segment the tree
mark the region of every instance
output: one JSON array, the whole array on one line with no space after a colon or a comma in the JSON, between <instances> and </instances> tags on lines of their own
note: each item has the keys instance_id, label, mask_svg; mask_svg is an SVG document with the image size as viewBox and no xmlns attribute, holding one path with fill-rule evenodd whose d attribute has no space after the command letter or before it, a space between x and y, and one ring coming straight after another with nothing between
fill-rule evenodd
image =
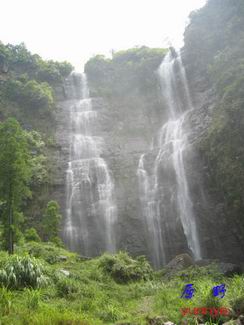
<instances>
[{"instance_id":1,"label":"tree","mask_svg":"<svg viewBox=\"0 0 244 325\"><path fill-rule=\"evenodd\" d=\"M4 208L2 214L3 234L5 245L8 250L9 254L13 254L14 235L18 228L18 224L20 212L20 209L23 199L31 195L28 182L29 183L31 176L31 170L30 165L31 157L28 149L28 145L25 132L14 118L10 118L0 124L0 199L4 204Z\"/></svg>"},{"instance_id":2,"label":"tree","mask_svg":"<svg viewBox=\"0 0 244 325\"><path fill-rule=\"evenodd\" d=\"M60 208L58 203L57 202L52 200L48 202L43 218L43 227L45 239L51 241L57 242L58 235L60 222L62 217L59 212Z\"/></svg>"}]
</instances>

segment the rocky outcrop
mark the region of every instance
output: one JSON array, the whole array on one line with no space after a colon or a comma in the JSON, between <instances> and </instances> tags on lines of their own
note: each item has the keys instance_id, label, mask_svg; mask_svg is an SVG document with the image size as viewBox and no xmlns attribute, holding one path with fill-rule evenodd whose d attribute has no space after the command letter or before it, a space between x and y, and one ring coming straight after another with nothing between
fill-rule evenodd
<instances>
[{"instance_id":1,"label":"rocky outcrop","mask_svg":"<svg viewBox=\"0 0 244 325\"><path fill-rule=\"evenodd\" d=\"M161 97L159 83L156 96L149 96L139 92L137 88L133 89L126 95L117 95L101 98L92 98L93 109L99 111L95 134L103 138L105 145L102 156L106 162L114 180L115 196L118 213L118 222L116 228L116 240L118 249L127 250L134 255L146 254L149 258L151 253L146 239L147 233L147 226L142 216L143 212L141 206L137 170L140 157L145 152L145 169L151 169L157 153L152 147L157 135L165 120L165 108ZM237 228L233 225L228 224L223 204L217 193L212 193L210 185L211 180L207 162L202 159L201 151L199 147L202 139L206 136L214 113L216 94L206 74L201 70L192 72L190 56L185 48L182 52L182 57L191 92L194 109L189 112L184 122L186 129L190 130L188 134L189 149L184 151L184 165L198 230L202 252L202 258L219 259L225 262L239 262L243 255ZM69 159L70 128L69 117L69 111L72 100L77 95L70 83L63 88L58 89L59 107L56 117L57 121L56 137L57 141L57 149L53 158L57 163L57 169L53 179L54 189L53 197L60 203L64 216L66 207L65 184L65 173ZM166 211L161 217L167 220L167 229L163 227L163 234L167 239L165 243L166 258L167 262L175 256L184 252L191 254L186 242L183 227L176 212L173 216ZM164 178L158 180L162 188L167 186ZM168 180L170 183L171 174L168 169ZM93 89L94 94L97 92Z\"/></svg>"},{"instance_id":2,"label":"rocky outcrop","mask_svg":"<svg viewBox=\"0 0 244 325\"><path fill-rule=\"evenodd\" d=\"M145 98L141 95L132 92L127 98L117 97L107 100L100 98L92 98L93 109L99 111L99 117L96 129L96 135L103 137L106 144L103 153L103 157L106 161L115 183L115 195L118 212L118 221L116 234L117 248L126 250L135 255L145 254L150 258L150 252L145 239L146 235L146 227L142 215L137 174L136 174L140 156L148 151L163 123L164 115L164 108L160 98L160 91L154 100ZM197 91L192 94L194 101L195 109L189 113L185 122L187 128L191 130L189 134L189 143L195 149L185 153L185 168L193 203L203 250L203 258L218 258L230 262L239 260L240 250L234 236L227 230L227 234L222 230L228 228L225 219L219 216L225 214L220 204L216 205L214 197L207 190L207 182L209 177L207 168L202 160L198 150L198 144L207 131L210 123L215 99L213 89L201 86L205 81L199 79ZM53 158L58 163L53 180L54 188L53 196L60 203L64 216L66 207L65 185L67 164L69 160L70 131L69 114L72 99L75 95L70 84L64 89L60 89L58 111L56 116L57 124L56 134L57 144L57 149ZM166 249L168 253L168 261L178 254L189 251L184 238L182 226L179 221L170 219L168 223L174 233L174 241L168 241L169 245ZM152 151L145 161L149 166L153 163L155 156Z\"/></svg>"}]
</instances>

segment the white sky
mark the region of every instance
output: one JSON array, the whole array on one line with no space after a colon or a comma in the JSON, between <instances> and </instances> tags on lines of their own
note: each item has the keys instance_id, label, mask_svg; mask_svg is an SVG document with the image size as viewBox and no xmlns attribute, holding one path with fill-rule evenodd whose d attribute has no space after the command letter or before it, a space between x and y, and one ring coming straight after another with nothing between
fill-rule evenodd
<instances>
[{"instance_id":1,"label":"white sky","mask_svg":"<svg viewBox=\"0 0 244 325\"><path fill-rule=\"evenodd\" d=\"M108 55L112 49L117 50L125 49L139 45L145 45L151 47L163 47L167 38L178 46L182 44L182 36L189 12L202 6L206 0L0 0L1 15L0 20L0 40L4 43L10 43L15 44L24 42L29 50L40 55L45 59L66 60L72 63L78 70L82 70L85 62L92 56L96 54L103 54Z\"/></svg>"}]
</instances>

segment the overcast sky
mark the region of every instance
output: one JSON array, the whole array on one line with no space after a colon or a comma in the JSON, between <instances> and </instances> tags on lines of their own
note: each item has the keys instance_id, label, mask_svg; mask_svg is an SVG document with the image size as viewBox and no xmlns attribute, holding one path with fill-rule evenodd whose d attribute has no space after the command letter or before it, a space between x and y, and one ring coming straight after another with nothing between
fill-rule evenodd
<instances>
[{"instance_id":1,"label":"overcast sky","mask_svg":"<svg viewBox=\"0 0 244 325\"><path fill-rule=\"evenodd\" d=\"M145 45L151 47L164 47L166 38L180 45L185 24L188 16L191 11L203 6L206 0L1 0L0 39L3 43L10 43L15 44L24 42L29 50L40 55L45 59L64 60L70 61L77 69L81 71L85 62L92 56L96 54L103 54L108 55L112 49L117 50L125 49L139 45Z\"/></svg>"}]
</instances>

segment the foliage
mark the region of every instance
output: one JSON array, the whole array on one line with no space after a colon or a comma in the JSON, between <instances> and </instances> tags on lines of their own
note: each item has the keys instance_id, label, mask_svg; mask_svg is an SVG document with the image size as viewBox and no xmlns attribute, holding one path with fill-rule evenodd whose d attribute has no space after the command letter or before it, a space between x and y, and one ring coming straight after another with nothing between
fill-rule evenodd
<instances>
[{"instance_id":1,"label":"foliage","mask_svg":"<svg viewBox=\"0 0 244 325\"><path fill-rule=\"evenodd\" d=\"M132 91L132 89L138 88L140 93L147 93L157 86L157 79L154 72L158 67L162 60L166 52L164 49L153 49L143 46L144 47L130 49L126 51L121 51L114 53L112 59L108 59L101 55L98 55L92 58L86 63L85 70L88 75L90 85L99 95L106 96L122 96L126 95Z\"/></svg>"},{"instance_id":2,"label":"foliage","mask_svg":"<svg viewBox=\"0 0 244 325\"><path fill-rule=\"evenodd\" d=\"M48 202L47 207L44 214L42 223L44 232L45 239L51 241L55 240L55 242L58 236L59 232L59 227L61 220L62 217L59 212L60 208L57 202L55 201L52 201Z\"/></svg>"},{"instance_id":3,"label":"foliage","mask_svg":"<svg viewBox=\"0 0 244 325\"><path fill-rule=\"evenodd\" d=\"M73 68L71 64L65 61L61 62L48 61L46 62L41 62L37 74L37 79L41 81L45 81L49 83L54 85L56 84L60 84L65 77L66 77L72 72Z\"/></svg>"},{"instance_id":4,"label":"foliage","mask_svg":"<svg viewBox=\"0 0 244 325\"><path fill-rule=\"evenodd\" d=\"M34 241L39 242L41 241L40 237L37 232L35 228L30 228L26 230L25 233L25 239L28 241Z\"/></svg>"},{"instance_id":5,"label":"foliage","mask_svg":"<svg viewBox=\"0 0 244 325\"><path fill-rule=\"evenodd\" d=\"M75 280L64 277L63 277L58 280L56 285L57 287L57 293L59 297L61 297L69 299L75 298L75 297L79 291L79 286L77 282Z\"/></svg>"},{"instance_id":6,"label":"foliage","mask_svg":"<svg viewBox=\"0 0 244 325\"><path fill-rule=\"evenodd\" d=\"M9 314L12 307L12 302L13 296L12 292L7 289L8 288L3 287L1 288L0 289L0 314L3 315L7 315Z\"/></svg>"},{"instance_id":7,"label":"foliage","mask_svg":"<svg viewBox=\"0 0 244 325\"><path fill-rule=\"evenodd\" d=\"M244 276L237 275L232 278L227 278L220 275L213 266L205 267L191 267L181 271L171 279L162 276L161 272L152 272L152 276L146 280L130 281L126 283L118 283L101 265L104 256L84 261L77 255L57 247L50 243L27 242L22 246L18 246L18 259L30 258L33 264L33 259L22 255L31 252L39 256L40 262L43 266L50 253L57 256L56 262L45 266L41 273L48 275L48 285L33 289L29 286L20 291L9 288L0 288L0 320L7 324L61 324L65 322L90 325L109 324L148 324L150 319L155 320L161 317L165 318L165 322L169 320L179 325L184 320L188 325L197 325L196 316L192 315L182 317L180 308L193 308L197 306L204 307L211 301L211 307L216 304L232 308L236 311L235 318L238 314L238 310L241 306L241 300L244 294ZM210 293L212 287L224 283L227 289L225 297L221 299L212 297ZM184 299L180 298L183 288L188 283L193 283L196 292L192 299ZM8 257L3 251L0 255L0 269L4 269L8 261ZM209 318L208 324L221 323L219 318L215 322ZM60 270L69 270L69 276L64 276ZM68 259L59 259L58 256L66 256ZM111 269L105 262L106 268Z\"/></svg>"},{"instance_id":8,"label":"foliage","mask_svg":"<svg viewBox=\"0 0 244 325\"><path fill-rule=\"evenodd\" d=\"M31 195L28 183L31 177L30 164L30 154L28 149L28 145L26 140L25 133L15 119L10 118L0 125L0 198L5 204L2 222L4 226L4 231L3 235L5 242L5 247L8 247L10 252L13 250L13 234L18 227L19 215L20 217L19 210L21 205L24 198L25 198Z\"/></svg>"},{"instance_id":9,"label":"foliage","mask_svg":"<svg viewBox=\"0 0 244 325\"><path fill-rule=\"evenodd\" d=\"M23 81L13 79L9 79L6 83L5 88L5 96L10 99L19 103L23 107L30 109L50 109L54 103L53 94L52 88L45 82L39 83L35 80Z\"/></svg>"},{"instance_id":10,"label":"foliage","mask_svg":"<svg viewBox=\"0 0 244 325\"><path fill-rule=\"evenodd\" d=\"M42 243L36 242L32 242L30 243L26 243L25 248L25 253L27 253L37 258L41 258L50 264L54 264L59 262L60 260L60 255L66 255L67 251L61 249L63 248L58 247L54 244L50 242L49 243L41 242ZM71 255L71 253L68 254Z\"/></svg>"},{"instance_id":11,"label":"foliage","mask_svg":"<svg viewBox=\"0 0 244 325\"><path fill-rule=\"evenodd\" d=\"M63 79L69 75L73 69L73 66L69 63L65 61L63 62L59 62L50 60L45 62L39 55L35 54L34 55L29 51L27 49L24 43L21 43L17 45L13 45L9 44L5 45L0 42L0 67L3 62L8 65L9 69L13 71L18 74L25 73L31 78L53 84L61 83Z\"/></svg>"},{"instance_id":12,"label":"foliage","mask_svg":"<svg viewBox=\"0 0 244 325\"><path fill-rule=\"evenodd\" d=\"M38 290L33 289L29 288L25 288L26 304L27 308L31 310L32 311L38 309L38 308L40 304L41 296L41 292Z\"/></svg>"},{"instance_id":13,"label":"foliage","mask_svg":"<svg viewBox=\"0 0 244 325\"><path fill-rule=\"evenodd\" d=\"M5 287L13 289L21 289L27 287L34 288L38 288L43 286L47 284L47 279L44 275L43 268L41 264L34 258L26 257L13 256L9 258L4 267L4 269L0 270L0 284Z\"/></svg>"},{"instance_id":14,"label":"foliage","mask_svg":"<svg viewBox=\"0 0 244 325\"><path fill-rule=\"evenodd\" d=\"M31 186L34 187L38 187L48 182L47 159L45 152L46 147L45 142L44 142L40 133L36 131L29 131L31 132L26 132L26 136L30 152L31 152L31 159L30 163L31 165L30 167L32 171Z\"/></svg>"},{"instance_id":15,"label":"foliage","mask_svg":"<svg viewBox=\"0 0 244 325\"><path fill-rule=\"evenodd\" d=\"M243 173L244 163L243 136L244 138L244 80L243 76L244 68L244 4L242 0L231 1L229 0L209 0L206 6L191 15L191 22L186 30L185 37L185 54L191 64L188 68L188 72L197 78L197 75L204 75L207 79L209 84L215 89L216 97L216 104L213 113L212 123L209 128L206 136L201 142L199 146L204 160L208 166L211 180L210 188L214 194L218 195L225 206L226 213L230 220L234 220L239 229L238 232L244 232L243 210L244 206L244 177Z\"/></svg>"},{"instance_id":16,"label":"foliage","mask_svg":"<svg viewBox=\"0 0 244 325\"><path fill-rule=\"evenodd\" d=\"M120 283L125 283L131 281L136 281L144 279L145 280L151 278L152 270L147 260L142 256L135 259L131 258L126 252L121 252L115 255L110 255L106 254L101 257L99 266L103 269L103 271L112 276L113 279Z\"/></svg>"}]
</instances>

